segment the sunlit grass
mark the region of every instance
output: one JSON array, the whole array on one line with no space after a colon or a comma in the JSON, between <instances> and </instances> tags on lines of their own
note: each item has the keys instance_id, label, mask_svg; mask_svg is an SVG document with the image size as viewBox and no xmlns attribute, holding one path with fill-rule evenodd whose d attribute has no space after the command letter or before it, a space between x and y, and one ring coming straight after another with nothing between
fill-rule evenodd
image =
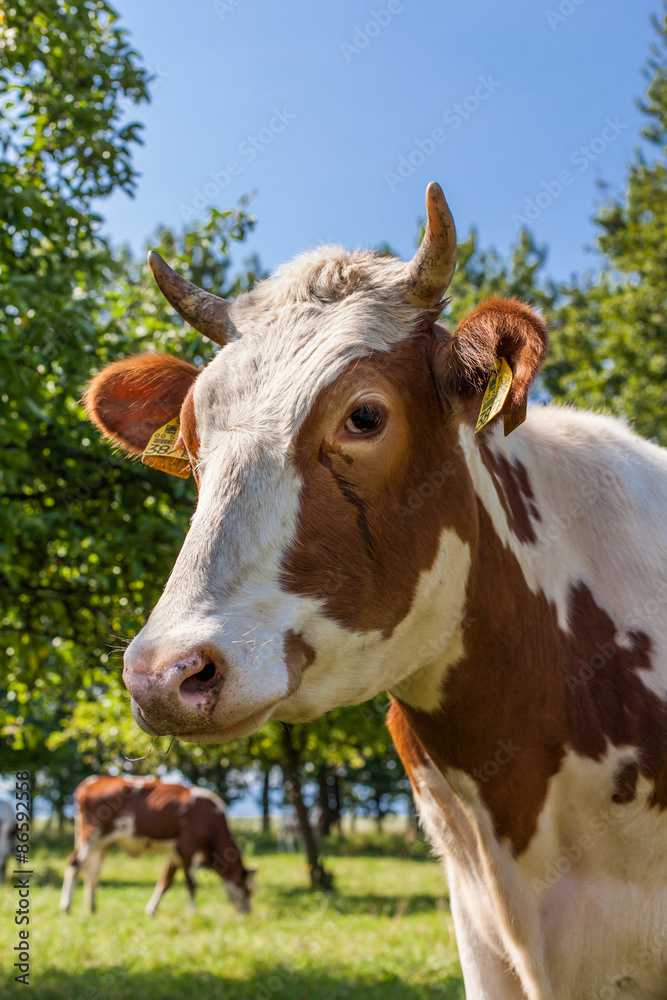
<instances>
[{"instance_id":1,"label":"sunlit grass","mask_svg":"<svg viewBox=\"0 0 667 1000\"><path fill-rule=\"evenodd\" d=\"M79 886L69 918L58 914L59 878L64 868L65 849L47 851L44 846L35 849L33 862L42 884L33 887L31 937L33 995L41 1000L237 1000L312 1000L355 997L409 1000L464 997L445 887L439 866L434 861L370 857L330 857L327 863L337 880L335 893L312 893L308 888L303 858L294 854L264 854L254 859L246 849L246 861L259 867L253 914L237 919L216 874L199 872L198 912L190 911L182 875L163 899L157 915L149 920L143 912L163 861L156 855L133 860L112 851L106 860L98 893L98 912L92 917L84 912L82 892ZM15 940L13 917L14 892L2 886L0 945L2 956L10 956ZM10 962L3 962L4 994L11 997L21 988L7 972Z\"/></svg>"}]
</instances>

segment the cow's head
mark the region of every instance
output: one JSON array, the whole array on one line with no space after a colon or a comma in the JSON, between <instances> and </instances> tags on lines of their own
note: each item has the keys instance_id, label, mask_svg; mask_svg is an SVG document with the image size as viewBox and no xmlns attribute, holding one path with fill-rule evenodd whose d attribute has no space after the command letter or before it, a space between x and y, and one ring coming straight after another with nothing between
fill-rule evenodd
<instances>
[{"instance_id":1,"label":"cow's head","mask_svg":"<svg viewBox=\"0 0 667 1000\"><path fill-rule=\"evenodd\" d=\"M223 347L202 371L176 358L149 353L112 364L93 379L85 396L88 413L105 435L129 453L140 454L156 429L179 414L182 437L198 481L199 497L192 524L160 601L125 655L124 679L134 699L135 718L146 730L198 742L221 741L257 730L271 717L284 721L307 720L339 705L359 703L388 687L423 708L436 703L443 670L460 652L460 628L467 580L476 545L476 504L464 454L488 378L499 355L506 358L514 373L505 413L521 408L547 342L543 323L526 305L494 299L480 306L452 334L436 323L456 262L455 225L438 184L427 190L428 229L412 262L329 246L302 256L231 304L200 290L174 273L155 253L148 258L159 287L182 317Z\"/></svg>"},{"instance_id":2,"label":"cow's head","mask_svg":"<svg viewBox=\"0 0 667 1000\"><path fill-rule=\"evenodd\" d=\"M246 869L241 866L238 873L234 873L234 877L224 877L224 884L229 900L239 914L247 914L251 912L252 906L252 897L255 890L255 869Z\"/></svg>"}]
</instances>

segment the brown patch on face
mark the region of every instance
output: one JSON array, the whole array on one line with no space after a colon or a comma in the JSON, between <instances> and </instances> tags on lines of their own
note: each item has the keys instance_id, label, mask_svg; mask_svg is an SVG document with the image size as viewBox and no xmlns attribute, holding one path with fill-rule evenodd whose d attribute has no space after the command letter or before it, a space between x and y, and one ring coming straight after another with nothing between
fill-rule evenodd
<instances>
[{"instance_id":1,"label":"brown patch on face","mask_svg":"<svg viewBox=\"0 0 667 1000\"><path fill-rule=\"evenodd\" d=\"M492 478L499 498L507 517L510 529L520 542L536 543L537 539L532 522L541 520L526 468L518 459L511 464L505 456L495 454L482 439L479 443L480 456Z\"/></svg>"},{"instance_id":2,"label":"brown patch on face","mask_svg":"<svg viewBox=\"0 0 667 1000\"><path fill-rule=\"evenodd\" d=\"M627 804L633 801L636 797L636 787L639 774L639 769L636 760L629 760L620 765L613 778L613 785L612 802L619 804Z\"/></svg>"},{"instance_id":3,"label":"brown patch on face","mask_svg":"<svg viewBox=\"0 0 667 1000\"><path fill-rule=\"evenodd\" d=\"M335 467L333 460L333 455L340 455L342 461L349 465L353 465L353 459L344 453L340 447L335 447L323 441L318 454L318 461L324 468L328 469L340 493L357 511L356 521L368 558L374 560L373 539L369 525L366 504L351 480Z\"/></svg>"},{"instance_id":4,"label":"brown patch on face","mask_svg":"<svg viewBox=\"0 0 667 1000\"><path fill-rule=\"evenodd\" d=\"M316 653L312 646L304 639L302 635L290 629L285 632L283 643L285 661L288 674L289 690L290 694L297 690L301 681L303 673L315 660Z\"/></svg>"},{"instance_id":5,"label":"brown patch on face","mask_svg":"<svg viewBox=\"0 0 667 1000\"><path fill-rule=\"evenodd\" d=\"M650 804L660 809L667 808L667 705L643 683L639 672L651 669L651 640L644 632L631 632L629 648L616 644L617 626L582 582L572 586L569 598L569 632L560 629L556 609L543 594L532 594L514 555L497 538L485 509L479 504L479 547L469 582L466 618L463 624L464 658L452 668L445 681L441 709L431 715L401 704L410 728L438 768L446 774L448 768L459 768L475 779L481 796L492 816L498 838L508 838L516 855L525 850L532 838L547 794L549 779L559 771L567 750L600 762L610 745L638 747L637 771L654 784Z\"/></svg>"},{"instance_id":6,"label":"brown patch on face","mask_svg":"<svg viewBox=\"0 0 667 1000\"><path fill-rule=\"evenodd\" d=\"M387 726L391 735L394 745L412 785L415 794L420 795L419 787L414 778L414 769L429 765L429 759L423 748L412 731L398 702L392 698L387 715Z\"/></svg>"},{"instance_id":7,"label":"brown patch on face","mask_svg":"<svg viewBox=\"0 0 667 1000\"><path fill-rule=\"evenodd\" d=\"M474 532L474 494L456 435L441 404L432 373L433 336L423 332L401 342L389 351L353 361L335 382L321 390L294 443L291 458L303 483L296 539L283 559L283 579L286 590L323 601L328 615L350 629L360 631L380 630L387 637L409 612L421 574L434 564L443 528L454 528L461 537L472 540ZM347 415L346 404L369 394L379 394L387 407L386 428L376 442L358 443L339 436L340 425Z\"/></svg>"}]
</instances>

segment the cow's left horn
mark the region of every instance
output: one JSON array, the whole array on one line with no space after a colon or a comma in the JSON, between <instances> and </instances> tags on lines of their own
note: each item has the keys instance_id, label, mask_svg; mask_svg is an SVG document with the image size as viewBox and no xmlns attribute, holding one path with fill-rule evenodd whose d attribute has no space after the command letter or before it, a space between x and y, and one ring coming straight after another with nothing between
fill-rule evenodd
<instances>
[{"instance_id":1,"label":"cow's left horn","mask_svg":"<svg viewBox=\"0 0 667 1000\"><path fill-rule=\"evenodd\" d=\"M457 241L454 220L441 188L436 182L430 182L426 192L427 220L425 234L420 247L412 261L407 266L407 289L406 298L412 304L426 308L433 307L441 301L452 279L456 267L457 253Z\"/></svg>"},{"instance_id":2,"label":"cow's left horn","mask_svg":"<svg viewBox=\"0 0 667 1000\"><path fill-rule=\"evenodd\" d=\"M173 270L156 251L151 250L148 254L148 263L158 287L167 300L183 319L206 337L223 346L228 322L228 314L231 304L224 299L199 288Z\"/></svg>"}]
</instances>

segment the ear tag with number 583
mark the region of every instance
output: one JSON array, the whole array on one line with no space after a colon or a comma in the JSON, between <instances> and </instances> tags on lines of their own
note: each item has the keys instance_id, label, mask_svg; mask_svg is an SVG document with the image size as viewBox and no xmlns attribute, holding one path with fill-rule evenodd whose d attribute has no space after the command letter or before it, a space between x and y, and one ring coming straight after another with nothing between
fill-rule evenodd
<instances>
[{"instance_id":1,"label":"ear tag with number 583","mask_svg":"<svg viewBox=\"0 0 667 1000\"><path fill-rule=\"evenodd\" d=\"M142 454L142 461L146 464L182 478L188 478L191 472L191 468L187 450L183 447L174 447L180 436L180 425L178 419L173 419L154 432Z\"/></svg>"}]
</instances>

